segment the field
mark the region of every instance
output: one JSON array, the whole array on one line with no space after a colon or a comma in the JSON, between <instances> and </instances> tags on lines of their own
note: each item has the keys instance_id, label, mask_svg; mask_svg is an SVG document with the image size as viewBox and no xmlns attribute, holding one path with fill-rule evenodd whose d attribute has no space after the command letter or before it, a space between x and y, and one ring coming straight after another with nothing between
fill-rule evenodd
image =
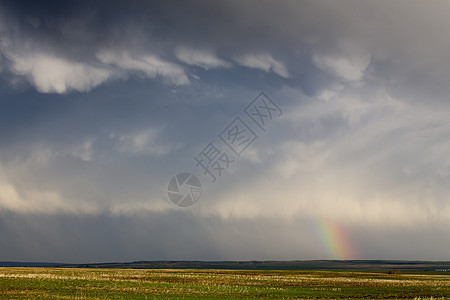
<instances>
[{"instance_id":1,"label":"field","mask_svg":"<svg viewBox=\"0 0 450 300\"><path fill-rule=\"evenodd\" d=\"M384 272L318 271L267 271L223 270L184 270L102 269L54 268L0 268L0 298L5 299L166 299L228 299L239 298L256 299L260 298L275 299L419 299L450 299L450 274L441 272L412 272L400 274L388 274Z\"/></svg>"}]
</instances>

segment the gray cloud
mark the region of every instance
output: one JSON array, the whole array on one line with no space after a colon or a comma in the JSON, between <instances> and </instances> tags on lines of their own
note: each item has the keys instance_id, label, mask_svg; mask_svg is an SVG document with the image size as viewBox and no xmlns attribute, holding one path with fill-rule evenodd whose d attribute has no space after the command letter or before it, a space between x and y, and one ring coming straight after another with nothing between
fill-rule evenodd
<instances>
[{"instance_id":1,"label":"gray cloud","mask_svg":"<svg viewBox=\"0 0 450 300\"><path fill-rule=\"evenodd\" d=\"M19 2L6 1L3 7L2 53L9 61L9 69L17 75L25 76L41 92L63 92L71 89L85 91L107 81L125 77L131 74L153 77L160 76L175 84L187 84L188 80L180 63L186 63L190 54L188 65L209 66L228 66L233 59L238 65L259 69L285 77L289 74L301 72L305 67L300 57L306 56L311 63L330 74L346 80L359 80L370 61L377 76L389 79L386 83L398 89L398 82L412 76L422 78L414 83L416 93L426 87L425 82L444 85L448 77L446 63L449 44L434 33L448 26L445 3L436 1L430 4L398 1L383 5L353 1L330 3L311 1L285 1L282 6L269 1L242 3L235 1L227 1L213 6L206 1L193 1L188 4L170 1L166 4L150 1L137 1L130 7L119 1L69 2L63 5L45 1L29 5ZM44 67L52 68L53 72L44 72ZM68 68L73 71L70 77L67 73ZM109 62L104 61L108 53Z\"/></svg>"},{"instance_id":2,"label":"gray cloud","mask_svg":"<svg viewBox=\"0 0 450 300\"><path fill-rule=\"evenodd\" d=\"M450 242L444 233L450 222L447 181L450 175L448 110L450 45L446 37L437 33L449 28L449 5L445 2L394 1L387 3L352 1L327 2L323 1L225 1L213 4L208 1L134 1L132 5L122 1L0 1L0 186L1 260L54 260L75 262L150 259L265 259L376 258L449 259L445 251ZM259 138L217 183L211 183L192 160L263 88L285 111L266 132L258 131ZM178 172L193 172L201 178L204 187L202 200L192 209L180 210L165 197L167 181ZM329 226L347 235L348 249L328 250L320 239L320 230ZM409 247L418 239L438 247Z\"/></svg>"}]
</instances>

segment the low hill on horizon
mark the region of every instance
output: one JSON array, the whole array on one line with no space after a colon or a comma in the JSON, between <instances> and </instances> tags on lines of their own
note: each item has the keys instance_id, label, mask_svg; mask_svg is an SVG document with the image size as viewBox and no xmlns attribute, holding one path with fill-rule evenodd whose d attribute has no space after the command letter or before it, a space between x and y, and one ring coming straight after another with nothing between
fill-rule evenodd
<instances>
[{"instance_id":1,"label":"low hill on horizon","mask_svg":"<svg viewBox=\"0 0 450 300\"><path fill-rule=\"evenodd\" d=\"M30 262L0 262L0 267L42 267L85 268L98 268L153 269L221 269L244 270L325 270L386 271L391 270L414 271L431 271L450 272L450 261L419 261L397 260L307 260L277 261L272 261L146 261L124 262L91 263L81 264L52 263Z\"/></svg>"}]
</instances>

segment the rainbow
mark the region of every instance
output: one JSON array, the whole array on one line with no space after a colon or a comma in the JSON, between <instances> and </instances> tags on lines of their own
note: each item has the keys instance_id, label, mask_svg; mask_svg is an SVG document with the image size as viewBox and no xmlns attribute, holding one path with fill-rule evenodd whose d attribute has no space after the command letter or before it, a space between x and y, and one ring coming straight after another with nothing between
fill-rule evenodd
<instances>
[{"instance_id":1,"label":"rainbow","mask_svg":"<svg viewBox=\"0 0 450 300\"><path fill-rule=\"evenodd\" d=\"M346 259L355 259L356 257L353 245L345 232L344 228L337 223L327 220L319 220L316 224L316 235L319 239L321 246L326 252L328 260L329 259L345 260Z\"/></svg>"}]
</instances>

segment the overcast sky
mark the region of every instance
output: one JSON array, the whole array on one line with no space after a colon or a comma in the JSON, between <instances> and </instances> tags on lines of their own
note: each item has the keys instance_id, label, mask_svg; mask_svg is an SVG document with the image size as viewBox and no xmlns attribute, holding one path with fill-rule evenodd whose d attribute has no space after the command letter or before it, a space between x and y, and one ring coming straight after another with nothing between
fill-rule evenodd
<instances>
[{"instance_id":1,"label":"overcast sky","mask_svg":"<svg viewBox=\"0 0 450 300\"><path fill-rule=\"evenodd\" d=\"M0 0L0 260L78 262L153 260L388 259L450 260L450 38L450 1L106 1L32 1ZM169 200L167 190L171 177L184 171L195 175L202 183L202 196L194 206L181 208ZM220 140L220 135L237 116L256 136L238 156ZM211 141L233 161L214 181L195 161ZM278 107L263 129L250 119L243 109L263 91Z\"/></svg>"}]
</instances>

